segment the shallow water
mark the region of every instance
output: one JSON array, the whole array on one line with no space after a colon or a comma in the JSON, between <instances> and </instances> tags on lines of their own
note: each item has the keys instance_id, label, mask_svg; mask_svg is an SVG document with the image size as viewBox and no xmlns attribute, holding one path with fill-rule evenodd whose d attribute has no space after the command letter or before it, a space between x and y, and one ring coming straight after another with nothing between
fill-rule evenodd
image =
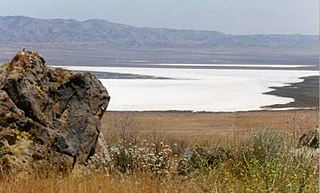
<instances>
[{"instance_id":1,"label":"shallow water","mask_svg":"<svg viewBox=\"0 0 320 193\"><path fill-rule=\"evenodd\" d=\"M282 70L253 70L201 69L183 69L161 68L139 68L117 67L97 67L69 66L63 68L77 70L122 73L126 73L146 75L170 78L161 80L157 79L153 80L137 79L133 80L125 79L101 79L102 83L106 86L112 98L108 108L110 110L181 110L204 111L233 111L260 110L262 106L266 106L274 104L285 104L293 101L293 99L261 94L272 90L268 87L277 86L283 86L287 83L293 83L303 81L298 77L317 75L318 71L298 71L292 70L288 71Z\"/></svg>"}]
</instances>

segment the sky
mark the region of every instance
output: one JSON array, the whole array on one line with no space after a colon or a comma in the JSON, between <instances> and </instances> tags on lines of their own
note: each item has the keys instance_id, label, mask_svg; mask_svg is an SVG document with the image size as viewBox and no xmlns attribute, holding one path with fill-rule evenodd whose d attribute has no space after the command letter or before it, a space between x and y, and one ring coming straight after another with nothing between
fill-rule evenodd
<instances>
[{"instance_id":1,"label":"sky","mask_svg":"<svg viewBox=\"0 0 320 193\"><path fill-rule=\"evenodd\" d=\"M26 1L22 0L0 0L0 16L19 15L41 18L60 18L82 20L97 18L130 25L142 27L151 27L181 29L208 30L215 30L230 34L318 34L319 28L319 0L30 0Z\"/></svg>"}]
</instances>

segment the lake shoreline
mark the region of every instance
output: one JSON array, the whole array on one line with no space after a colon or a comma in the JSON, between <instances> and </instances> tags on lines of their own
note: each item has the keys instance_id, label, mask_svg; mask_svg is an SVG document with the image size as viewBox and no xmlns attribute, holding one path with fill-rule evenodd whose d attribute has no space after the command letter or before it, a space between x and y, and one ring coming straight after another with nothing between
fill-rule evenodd
<instances>
[{"instance_id":1,"label":"lake shoreline","mask_svg":"<svg viewBox=\"0 0 320 193\"><path fill-rule=\"evenodd\" d=\"M272 108L306 108L319 107L319 76L307 76L309 77L304 77L298 78L304 80L301 82L295 83L291 83L288 85L280 87L269 87L274 90L268 92L262 93L265 94L272 95L282 97L286 97L294 99L294 101L289 103L283 104L276 104L265 107Z\"/></svg>"}]
</instances>

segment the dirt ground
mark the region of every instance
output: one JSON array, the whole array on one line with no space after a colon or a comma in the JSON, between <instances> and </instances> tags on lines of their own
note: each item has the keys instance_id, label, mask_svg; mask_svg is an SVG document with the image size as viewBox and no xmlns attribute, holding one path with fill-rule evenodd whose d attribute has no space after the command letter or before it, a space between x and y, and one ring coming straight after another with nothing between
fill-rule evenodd
<instances>
[{"instance_id":1,"label":"dirt ground","mask_svg":"<svg viewBox=\"0 0 320 193\"><path fill-rule=\"evenodd\" d=\"M292 110L270 111L229 112L225 113L185 112L107 112L102 119L102 132L104 132L120 122L121 122L122 127L129 127L138 130L141 132L155 132L160 133L177 138L186 139L201 139L216 136L231 136L264 129L273 129L281 131L286 131L298 136L310 128L315 128L319 122L319 109L310 109L306 110Z\"/></svg>"}]
</instances>

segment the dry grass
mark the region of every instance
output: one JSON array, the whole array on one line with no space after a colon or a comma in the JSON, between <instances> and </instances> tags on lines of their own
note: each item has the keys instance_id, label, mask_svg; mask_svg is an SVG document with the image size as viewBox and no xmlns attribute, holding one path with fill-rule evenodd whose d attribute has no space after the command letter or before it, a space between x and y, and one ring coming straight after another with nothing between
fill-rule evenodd
<instances>
[{"instance_id":1,"label":"dry grass","mask_svg":"<svg viewBox=\"0 0 320 193\"><path fill-rule=\"evenodd\" d=\"M147 140L156 144L163 143L168 144L173 151L168 172L164 175L157 175L147 170L135 170L127 175L121 172L112 172L85 170L76 171L66 176L51 176L45 178L33 175L26 177L10 177L0 180L0 193L33 193L37 192L48 193L100 193L104 192L121 193L125 192L140 193L149 193L164 192L168 193L218 192L224 193L261 192L319 192L318 183L319 170L318 161L318 153L312 151L296 150L296 141L301 132L316 126L318 122L318 112L314 110L301 110L297 111L257 112L229 113L191 113L173 112L169 113L159 112L108 112L107 117L103 119L103 132L106 137L106 141L111 145L117 145L119 140L125 143L124 147L133 147L143 140ZM177 160L182 158L183 154L186 150L194 147L199 144L203 147L221 147L229 149L232 155L212 167L204 161L203 166L185 176L178 175L175 169L177 165Z\"/></svg>"},{"instance_id":2,"label":"dry grass","mask_svg":"<svg viewBox=\"0 0 320 193\"><path fill-rule=\"evenodd\" d=\"M168 192L198 192L195 186L182 180L176 179L167 179L155 178L147 174L137 174L123 177L119 176L110 176L103 174L97 174L93 175L87 175L83 176L73 175L62 178L56 178L40 179L36 178L20 179L16 179L8 181L0 181L0 193L70 193L145 193Z\"/></svg>"},{"instance_id":3,"label":"dry grass","mask_svg":"<svg viewBox=\"0 0 320 193\"><path fill-rule=\"evenodd\" d=\"M185 138L189 138L195 136L199 136L215 134L229 134L235 131L238 132L247 131L253 128L259 129L274 128L281 130L286 130L290 129L303 130L311 128L318 124L319 116L317 109L312 109L308 110L299 110L277 111L261 111L241 112L219 113L204 113L182 112L107 112L105 116L102 120L102 125L105 126L111 125L113 121L125 116L139 123L144 128L140 128L144 132L157 131L161 130L171 135L181 135Z\"/></svg>"},{"instance_id":4,"label":"dry grass","mask_svg":"<svg viewBox=\"0 0 320 193\"><path fill-rule=\"evenodd\" d=\"M220 143L220 145L226 145L231 146L238 145L247 134L253 131L261 131L266 129L270 129L284 133L289 133L296 138L309 129L314 128L319 124L319 114L318 109L311 109L309 110L270 111L233 112L227 113L204 113L182 112L107 112L102 121L102 130L106 138L115 138L109 134L114 132L115 130L119 132L124 128L131 134L133 133L158 138L162 138L176 142L184 147L190 144L206 141L207 142ZM131 127L124 127L129 124Z\"/></svg>"},{"instance_id":5,"label":"dry grass","mask_svg":"<svg viewBox=\"0 0 320 193\"><path fill-rule=\"evenodd\" d=\"M31 176L28 178L11 178L7 180L0 180L0 193L79 193L124 193L128 192L133 193L174 193L219 192L223 193L268 192L319 192L318 185L318 170L315 166L314 160L309 158L304 154L298 155L291 157L294 154L288 154L278 155L270 159L270 157L255 157L254 152L242 150L240 156L235 160L228 160L213 168L208 170L193 173L188 176L179 176L172 172L167 176L155 176L150 173L143 173L137 172L130 175L108 174L98 172L96 173L74 173L64 177L58 177L40 178Z\"/></svg>"}]
</instances>

